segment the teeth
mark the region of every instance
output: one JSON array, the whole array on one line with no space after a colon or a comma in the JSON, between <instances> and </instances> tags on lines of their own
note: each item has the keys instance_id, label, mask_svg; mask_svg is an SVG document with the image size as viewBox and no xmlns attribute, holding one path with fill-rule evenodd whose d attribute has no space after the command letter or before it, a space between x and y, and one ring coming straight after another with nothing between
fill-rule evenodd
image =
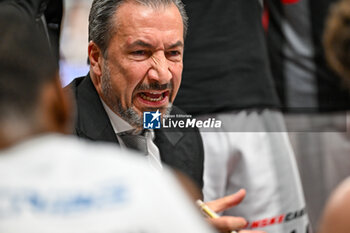
<instances>
[{"instance_id":1,"label":"teeth","mask_svg":"<svg viewBox=\"0 0 350 233\"><path fill-rule=\"evenodd\" d=\"M157 98L151 98L142 93L140 93L140 96L144 99L149 101L156 102L162 100L163 96L164 95L161 95ZM158 94L156 93L150 93L153 94Z\"/></svg>"}]
</instances>

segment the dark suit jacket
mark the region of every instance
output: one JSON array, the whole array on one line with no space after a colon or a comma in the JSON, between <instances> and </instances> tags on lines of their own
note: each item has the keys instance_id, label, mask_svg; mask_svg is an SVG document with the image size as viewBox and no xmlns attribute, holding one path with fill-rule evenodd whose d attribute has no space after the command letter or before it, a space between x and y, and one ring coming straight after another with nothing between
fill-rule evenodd
<instances>
[{"instance_id":1,"label":"dark suit jacket","mask_svg":"<svg viewBox=\"0 0 350 233\"><path fill-rule=\"evenodd\" d=\"M186 129L186 132L177 129L172 131L161 129L155 129L155 143L159 149L162 162L187 174L201 189L203 185L203 170L204 154L202 140L200 135L197 129ZM75 129L77 136L96 141L101 141L119 143L107 114L104 109L97 92L91 80L89 74L85 77L77 78L70 83L68 87L72 88L76 99L77 109L77 115ZM175 114L184 113L174 106L171 114Z\"/></svg>"}]
</instances>

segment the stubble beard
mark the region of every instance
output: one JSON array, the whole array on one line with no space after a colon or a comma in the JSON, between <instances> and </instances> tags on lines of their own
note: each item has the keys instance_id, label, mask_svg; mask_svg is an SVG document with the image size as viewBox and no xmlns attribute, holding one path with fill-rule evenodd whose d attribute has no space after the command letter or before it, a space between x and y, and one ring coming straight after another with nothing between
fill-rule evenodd
<instances>
[{"instance_id":1,"label":"stubble beard","mask_svg":"<svg viewBox=\"0 0 350 233\"><path fill-rule=\"evenodd\" d=\"M113 93L110 76L110 72L108 67L107 65L107 61L105 61L104 64L104 71L102 74L101 78L102 86L101 84L102 92L103 96L104 94L105 100L106 102L111 109L125 121L135 128L143 128L143 116L138 113L132 106L128 108L124 108L119 98L116 98L116 97ZM170 101L167 107L166 107L164 115L167 116L168 114L169 116L172 109L172 104ZM157 109L151 109L148 111L157 111Z\"/></svg>"}]
</instances>

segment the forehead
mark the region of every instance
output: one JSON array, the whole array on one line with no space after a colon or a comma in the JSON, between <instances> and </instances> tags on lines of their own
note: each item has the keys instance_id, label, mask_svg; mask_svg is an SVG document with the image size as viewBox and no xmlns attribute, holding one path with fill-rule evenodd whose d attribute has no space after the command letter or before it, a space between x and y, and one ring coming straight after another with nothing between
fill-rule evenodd
<instances>
[{"instance_id":1,"label":"forehead","mask_svg":"<svg viewBox=\"0 0 350 233\"><path fill-rule=\"evenodd\" d=\"M114 20L115 26L117 30L117 35L123 37L128 37L128 41L129 40L134 37L149 37L154 39L158 36L170 38L173 37L173 40L183 40L183 23L181 15L179 11L176 6L172 3L166 6L162 6L155 8L128 1L120 6L117 12Z\"/></svg>"}]
</instances>

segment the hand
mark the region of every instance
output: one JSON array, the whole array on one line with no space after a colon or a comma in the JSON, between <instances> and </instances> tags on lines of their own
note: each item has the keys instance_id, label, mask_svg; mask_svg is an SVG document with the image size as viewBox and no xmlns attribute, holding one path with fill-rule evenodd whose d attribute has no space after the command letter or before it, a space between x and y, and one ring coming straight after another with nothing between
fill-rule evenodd
<instances>
[{"instance_id":1,"label":"hand","mask_svg":"<svg viewBox=\"0 0 350 233\"><path fill-rule=\"evenodd\" d=\"M209 223L210 223L217 229L221 232L224 233L230 232L234 230L238 230L243 228L247 226L247 222L244 218L240 217L226 216L220 216L222 217L208 219ZM216 212L220 212L235 206L239 204L244 198L246 194L246 190L242 189L237 192L231 195L226 196L222 198L212 201L206 203L212 210ZM238 232L241 233L263 233L265 232L259 231L242 230Z\"/></svg>"}]
</instances>

